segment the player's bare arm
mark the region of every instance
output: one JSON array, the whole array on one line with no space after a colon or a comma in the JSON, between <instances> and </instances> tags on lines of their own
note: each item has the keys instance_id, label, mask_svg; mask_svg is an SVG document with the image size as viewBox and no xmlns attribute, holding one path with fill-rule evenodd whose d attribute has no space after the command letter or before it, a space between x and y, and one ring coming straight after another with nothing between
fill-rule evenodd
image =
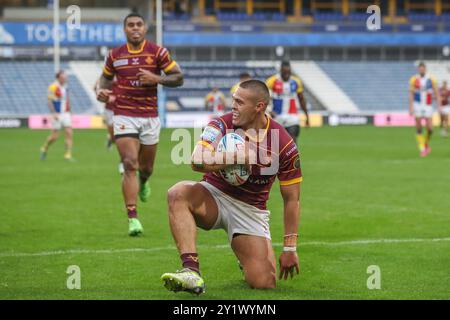
<instances>
[{"instance_id":1,"label":"player's bare arm","mask_svg":"<svg viewBox=\"0 0 450 320\"><path fill-rule=\"evenodd\" d=\"M299 275L299 259L296 251L298 234L298 227L300 215L300 183L286 186L280 186L280 189L284 204L284 228L285 232L284 239L284 247L279 259L280 268L279 275L279 279L287 280L289 275L292 277L294 276L294 269Z\"/></svg>"},{"instance_id":2,"label":"player's bare arm","mask_svg":"<svg viewBox=\"0 0 450 320\"><path fill-rule=\"evenodd\" d=\"M307 106L305 98L303 93L298 93L298 97L300 104L301 108L305 114L306 116L306 126L308 127L310 126L309 115L307 108Z\"/></svg>"},{"instance_id":3,"label":"player's bare arm","mask_svg":"<svg viewBox=\"0 0 450 320\"><path fill-rule=\"evenodd\" d=\"M178 87L183 85L184 79L183 75L179 66L175 65L171 70L164 75L161 76L144 69L140 69L140 71L137 75L140 81L143 86L153 86L159 84L169 87Z\"/></svg>"},{"instance_id":4,"label":"player's bare arm","mask_svg":"<svg viewBox=\"0 0 450 320\"><path fill-rule=\"evenodd\" d=\"M57 119L58 117L58 115L54 107L52 100L50 98L46 101L48 102L48 107L51 114L53 118Z\"/></svg>"},{"instance_id":5,"label":"player's bare arm","mask_svg":"<svg viewBox=\"0 0 450 320\"><path fill-rule=\"evenodd\" d=\"M107 103L112 92L113 77L110 77L104 74L103 74L98 81L97 91L97 100L104 103Z\"/></svg>"},{"instance_id":6,"label":"player's bare arm","mask_svg":"<svg viewBox=\"0 0 450 320\"><path fill-rule=\"evenodd\" d=\"M412 116L414 113L413 100L414 102L414 94L413 90L410 89L409 92L409 114Z\"/></svg>"},{"instance_id":7,"label":"player's bare arm","mask_svg":"<svg viewBox=\"0 0 450 320\"><path fill-rule=\"evenodd\" d=\"M191 158L191 166L194 171L204 173L213 172L217 172L226 168L233 165L240 164L249 166L252 164L256 163L256 153L252 150L250 148L246 148L246 152L218 152L202 145L198 144L195 148Z\"/></svg>"},{"instance_id":8,"label":"player's bare arm","mask_svg":"<svg viewBox=\"0 0 450 320\"><path fill-rule=\"evenodd\" d=\"M442 109L442 101L438 86L437 85L436 83L433 83L433 88L437 104L438 111Z\"/></svg>"}]
</instances>

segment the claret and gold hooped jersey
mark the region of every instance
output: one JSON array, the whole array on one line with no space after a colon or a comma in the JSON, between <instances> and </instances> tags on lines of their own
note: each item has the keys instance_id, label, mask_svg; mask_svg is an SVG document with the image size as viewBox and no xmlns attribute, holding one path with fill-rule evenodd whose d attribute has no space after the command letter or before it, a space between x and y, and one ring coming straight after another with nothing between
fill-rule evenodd
<instances>
[{"instance_id":1,"label":"claret and gold hooped jersey","mask_svg":"<svg viewBox=\"0 0 450 320\"><path fill-rule=\"evenodd\" d=\"M232 132L239 134L252 146L258 151L258 164L252 165L251 174L245 183L239 186L230 185L219 173L206 173L202 180L209 183L228 195L232 197L262 210L266 210L266 205L273 182L278 178L282 187L302 182L302 173L300 163L300 155L296 145L286 129L274 120L267 117L267 126L258 137L258 141L254 139L239 128L234 126L232 122L232 112L211 120L202 133L201 139L198 143L210 149L215 150L221 139L226 134ZM260 153L261 148L265 154L271 154L273 167L265 172L264 167L261 162Z\"/></svg>"},{"instance_id":2,"label":"claret and gold hooped jersey","mask_svg":"<svg viewBox=\"0 0 450 320\"><path fill-rule=\"evenodd\" d=\"M148 41L144 41L139 50L133 50L126 44L122 46L111 50L106 60L103 72L106 77L112 79L115 75L117 80L114 90L116 97L114 111L115 115L122 115L134 117L158 117L157 89L156 85L149 87L141 84L137 75L142 68L155 74L159 75L163 72L167 73L175 67L176 63L171 57L168 50Z\"/></svg>"}]
</instances>

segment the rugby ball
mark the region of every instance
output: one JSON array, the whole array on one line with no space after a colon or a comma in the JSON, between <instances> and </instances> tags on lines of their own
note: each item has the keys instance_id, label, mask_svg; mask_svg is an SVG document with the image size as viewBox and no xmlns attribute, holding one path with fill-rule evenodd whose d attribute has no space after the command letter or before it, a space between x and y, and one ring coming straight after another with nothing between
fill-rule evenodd
<instances>
[{"instance_id":1,"label":"rugby ball","mask_svg":"<svg viewBox=\"0 0 450 320\"><path fill-rule=\"evenodd\" d=\"M245 165L235 165L227 168L223 170L220 170L220 174L223 178L227 182L232 185L237 186L244 184L248 180L250 173ZM221 139L217 147L217 152L234 152L244 150L245 146L245 141L242 137L235 133L228 133Z\"/></svg>"}]
</instances>

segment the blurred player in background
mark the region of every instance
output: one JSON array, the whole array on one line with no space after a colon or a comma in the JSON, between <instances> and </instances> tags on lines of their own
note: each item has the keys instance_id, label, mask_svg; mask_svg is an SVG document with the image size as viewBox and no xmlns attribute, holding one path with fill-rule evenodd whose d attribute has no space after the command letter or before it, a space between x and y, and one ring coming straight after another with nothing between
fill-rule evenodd
<instances>
[{"instance_id":1,"label":"blurred player in background","mask_svg":"<svg viewBox=\"0 0 450 320\"><path fill-rule=\"evenodd\" d=\"M73 136L68 89L67 86L67 74L63 71L59 71L56 75L56 81L51 84L48 88L48 107L51 114L51 124L52 130L45 143L41 148L41 160L45 160L47 156L48 148L52 144L58 139L60 130L64 128L65 138L65 148L64 159L68 160L72 160L72 156Z\"/></svg>"},{"instance_id":2,"label":"blurred player in background","mask_svg":"<svg viewBox=\"0 0 450 320\"><path fill-rule=\"evenodd\" d=\"M108 101L104 104L104 111L103 116L105 124L107 128L107 141L106 145L109 150L111 149L113 144L114 144L114 133L113 124L114 106L116 97L112 94L109 97ZM94 90L96 93L99 89L99 81L98 79L94 86ZM115 79L114 77L112 84L112 90L114 93L114 87L116 83Z\"/></svg>"},{"instance_id":3,"label":"blurred player in background","mask_svg":"<svg viewBox=\"0 0 450 320\"><path fill-rule=\"evenodd\" d=\"M435 79L426 73L426 66L424 62L420 62L418 66L418 73L410 78L409 87L409 114L415 117L416 125L416 138L421 157L425 157L431 152L430 141L433 130L432 115L433 117L434 109L432 103L434 94L439 111L441 111L441 101L437 84ZM422 121L424 120L426 124L426 133L424 136L423 132Z\"/></svg>"},{"instance_id":4,"label":"blurred player in background","mask_svg":"<svg viewBox=\"0 0 450 320\"><path fill-rule=\"evenodd\" d=\"M278 122L284 126L296 143L300 133L300 121L298 112L300 106L306 116L306 126L309 127L309 116L305 99L303 93L303 86L301 80L297 77L292 75L290 62L284 60L281 64L280 73L272 76L266 80L267 85L272 93L272 105L271 116Z\"/></svg>"},{"instance_id":5,"label":"blurred player in background","mask_svg":"<svg viewBox=\"0 0 450 320\"><path fill-rule=\"evenodd\" d=\"M209 111L212 111L213 115L213 116L217 117L223 115L225 112L226 103L225 99L225 95L216 87L214 87L211 92L208 93L205 98L205 109Z\"/></svg>"},{"instance_id":6,"label":"blurred player in background","mask_svg":"<svg viewBox=\"0 0 450 320\"><path fill-rule=\"evenodd\" d=\"M235 83L230 90L230 96L232 97L234 92L235 92L239 85L239 83L252 79L249 73L247 72L242 72L239 76L239 82Z\"/></svg>"},{"instance_id":7,"label":"blurred player in background","mask_svg":"<svg viewBox=\"0 0 450 320\"><path fill-rule=\"evenodd\" d=\"M127 39L127 44L111 50L107 58L97 93L98 100L107 103L112 92L111 90L114 77L118 78L115 90L115 101L113 122L116 145L123 163L125 171L122 182L122 189L126 208L129 220L129 236L136 236L142 233L143 229L137 215L137 201L138 193L142 202L147 202L151 192L148 181L153 171L161 125L158 117L157 88L158 84L171 87L177 87L183 85L183 75L178 65L171 57L167 49L159 46L146 40L147 27L142 16L133 12L124 19L124 29ZM138 171L139 179L135 179Z\"/></svg>"},{"instance_id":8,"label":"blurred player in background","mask_svg":"<svg viewBox=\"0 0 450 320\"><path fill-rule=\"evenodd\" d=\"M441 121L440 125L441 127L441 135L444 137L448 137L448 124L450 112L450 108L449 101L450 91L447 87L447 81L443 81L442 85L440 89L441 102L442 108L440 113Z\"/></svg>"},{"instance_id":9,"label":"blurred player in background","mask_svg":"<svg viewBox=\"0 0 450 320\"><path fill-rule=\"evenodd\" d=\"M113 122L114 110L115 103L116 97L114 94L114 87L116 84L116 78L114 78L112 85L112 92L109 96L108 102L104 103L104 113L103 115L105 124L107 128L107 141L106 145L108 150L111 150L112 146L115 142ZM124 167L122 162L120 160L119 167L119 173L122 174L124 173ZM94 90L96 93L99 89L99 81L98 79L94 86Z\"/></svg>"},{"instance_id":10,"label":"blurred player in background","mask_svg":"<svg viewBox=\"0 0 450 320\"><path fill-rule=\"evenodd\" d=\"M233 95L232 112L211 121L205 129L193 153L192 167L196 171L205 173L202 182L182 181L168 190L169 218L171 230L180 254L183 269L175 273L166 273L162 277L167 289L174 291L183 290L199 294L204 291L205 285L200 273L200 268L196 245L197 226L206 230L222 228L227 232L231 246L243 269L245 280L252 288L266 289L276 288L276 265L269 227L269 212L266 207L270 190L276 178L280 179L280 189L284 204L284 249L279 258L280 268L279 278L287 279L288 275L293 276L295 270L299 273L299 261L296 251L300 210L300 183L302 179L299 154L295 143L284 128L265 114L270 98L270 93L264 82L257 80L249 80L241 83ZM237 154L234 154L234 160L231 164L221 160L226 158L226 152L219 153L216 148L221 138L230 130L241 129L250 150L259 155L256 163L250 152L246 152L244 162L238 162ZM250 168L251 174L247 181L239 186L230 185L218 171L238 163L253 164ZM265 161L259 151L266 149L272 156L271 161ZM262 168L269 162L278 164L269 172L263 172ZM272 150L272 139L276 139L275 144L279 150Z\"/></svg>"}]
</instances>

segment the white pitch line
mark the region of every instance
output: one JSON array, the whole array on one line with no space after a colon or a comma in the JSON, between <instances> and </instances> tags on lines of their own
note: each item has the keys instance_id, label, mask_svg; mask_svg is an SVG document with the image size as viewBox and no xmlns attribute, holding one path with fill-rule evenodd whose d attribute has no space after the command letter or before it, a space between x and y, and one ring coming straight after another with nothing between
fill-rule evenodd
<instances>
[{"instance_id":1,"label":"white pitch line","mask_svg":"<svg viewBox=\"0 0 450 320\"><path fill-rule=\"evenodd\" d=\"M156 252L166 250L175 250L176 248L172 246L164 246L166 247L142 248L110 249L100 249L96 250L82 249L60 250L54 251L48 251L31 253L7 252L0 253L0 258L13 257L35 257L50 256L70 254L106 254L129 253L145 253ZM450 237L443 238L421 238L399 239L377 239L355 240L331 242L319 241L300 242L298 247L311 246L335 246L358 245L381 244L415 243L450 242ZM228 244L226 245L216 245L212 246L204 245L198 245L198 248L203 249L218 249L231 248ZM273 243L273 247L281 247L283 243Z\"/></svg>"}]
</instances>

